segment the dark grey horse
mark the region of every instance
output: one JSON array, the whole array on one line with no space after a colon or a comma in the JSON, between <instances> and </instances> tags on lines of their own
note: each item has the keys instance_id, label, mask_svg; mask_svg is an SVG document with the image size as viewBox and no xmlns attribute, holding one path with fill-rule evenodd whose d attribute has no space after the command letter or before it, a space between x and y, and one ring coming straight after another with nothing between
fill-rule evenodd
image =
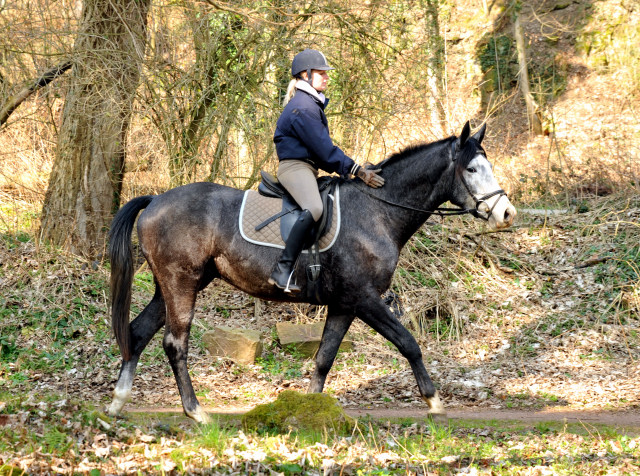
<instances>
[{"instance_id":1,"label":"dark grey horse","mask_svg":"<svg viewBox=\"0 0 640 476\"><path fill-rule=\"evenodd\" d=\"M299 295L286 294L268 283L268 277L280 253L279 249L259 246L245 241L239 233L238 217L243 197L243 191L211 183L195 183L173 189L157 196L143 196L133 199L120 210L113 221L110 236L112 323L123 361L109 414L118 414L130 396L136 366L142 352L155 333L165 326L163 345L177 382L185 414L202 423L209 419L197 400L187 368L188 342L197 293L218 277L253 296L268 300L305 302L304 273L306 255L301 258L297 279L304 287ZM512 225L516 211L498 185L481 144L485 126L471 138L468 122L459 137L452 137L430 144L410 148L377 164L386 181L384 188L370 189L359 180L345 181L340 186L341 208L341 231L333 247L321 254L323 297L329 311L308 392L321 392L342 340L356 316L394 344L411 365L421 395L433 413L445 413L438 394L424 366L420 347L407 329L392 315L380 296L389 288L403 246L440 205L448 201L487 221L494 229ZM143 311L129 324L129 314L133 269L131 235L136 217L142 209L137 228L140 246L156 281L155 295Z\"/></svg>"}]
</instances>

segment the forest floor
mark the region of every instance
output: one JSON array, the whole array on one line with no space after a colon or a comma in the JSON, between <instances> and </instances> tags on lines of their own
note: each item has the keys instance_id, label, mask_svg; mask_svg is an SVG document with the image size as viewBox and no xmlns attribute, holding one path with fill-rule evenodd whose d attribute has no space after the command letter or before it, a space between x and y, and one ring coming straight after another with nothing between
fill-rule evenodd
<instances>
[{"instance_id":1,"label":"forest floor","mask_svg":"<svg viewBox=\"0 0 640 476\"><path fill-rule=\"evenodd\" d=\"M608 75L591 72L579 57L558 57L568 70L566 91L554 105L554 135L535 137L517 132L526 129L519 99L507 103L513 110L495 118L486 141L501 177L505 176L514 199L530 200L532 195L564 189L566 197L615 191L609 180L619 179L628 193L588 199L565 199L556 210L537 209L521 210L514 228L491 234L470 218L451 218L423 228L405 248L392 287L399 299L400 319L418 339L427 368L451 414L460 411L494 412L498 411L637 412L640 402L637 385L640 375L640 201L627 183L637 183L637 102L627 90L621 70ZM0 237L0 385L12 392L57 394L103 406L109 402L121 360L110 333L108 309L108 266L35 245L18 221L34 220L37 207L21 214L19 197L3 190L0 218ZM300 305L261 303L221 282L215 282L199 295L192 334L189 367L201 404L213 408L248 408L274 399L282 389L306 390L314 363L280 347L274 329L277 322L311 323L323 319L324 309ZM411 369L396 349L357 320L349 333L355 350L338 354L324 390L354 411L426 412L426 405L419 397ZM142 356L129 408L180 408L180 398L158 335ZM265 339L263 355L255 365L239 365L209 356L201 342L202 333L219 325L259 330ZM152 275L143 267L136 276L133 312L143 309L153 291ZM527 33L536 40L534 59L555 57L556 52L532 22ZM571 18L585 6L571 1L565 8L552 8L548 14ZM558 37L559 52L571 38L568 31ZM588 174L607 178L604 183L592 182ZM463 2L470 12L478 10L475 2Z\"/></svg>"}]
</instances>

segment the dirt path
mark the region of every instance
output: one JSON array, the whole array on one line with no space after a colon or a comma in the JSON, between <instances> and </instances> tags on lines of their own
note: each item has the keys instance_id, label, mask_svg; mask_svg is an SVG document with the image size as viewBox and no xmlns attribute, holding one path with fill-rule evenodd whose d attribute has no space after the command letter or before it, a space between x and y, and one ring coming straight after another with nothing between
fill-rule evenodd
<instances>
[{"instance_id":1,"label":"dirt path","mask_svg":"<svg viewBox=\"0 0 640 476\"><path fill-rule=\"evenodd\" d=\"M542 422L546 421L574 423L580 422L591 424L597 423L618 426L640 428L640 413L624 412L589 411L578 411L562 409L552 409L540 411L514 410L475 408L455 409L448 411L448 418L453 419L484 420L495 420L529 422ZM386 409L378 408L369 410L355 409L345 409L352 416L363 416L367 414L379 418L427 417L427 411L413 411L409 409Z\"/></svg>"},{"instance_id":2,"label":"dirt path","mask_svg":"<svg viewBox=\"0 0 640 476\"><path fill-rule=\"evenodd\" d=\"M572 410L560 408L537 411L502 409L477 408L452 409L447 412L450 419L517 421L525 423L544 422L555 422L599 424L632 428L640 428L640 412ZM369 415L375 418L426 418L428 414L425 410L382 408L363 409L359 408L345 408L346 413L353 417L361 417ZM125 411L140 413L182 413L182 409L178 407L127 407ZM249 411L252 407L205 407L206 411L213 414L236 415L241 415Z\"/></svg>"}]
</instances>

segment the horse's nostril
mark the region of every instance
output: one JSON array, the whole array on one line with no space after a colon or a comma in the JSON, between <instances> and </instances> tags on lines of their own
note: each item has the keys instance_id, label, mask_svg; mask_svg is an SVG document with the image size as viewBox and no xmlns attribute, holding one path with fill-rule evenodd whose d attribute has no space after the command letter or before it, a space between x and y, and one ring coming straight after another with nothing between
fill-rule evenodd
<instances>
[{"instance_id":1,"label":"horse's nostril","mask_svg":"<svg viewBox=\"0 0 640 476\"><path fill-rule=\"evenodd\" d=\"M517 214L517 212L515 208L511 206L510 206L505 210L504 215L504 222L510 225L511 224L515 221L515 218Z\"/></svg>"}]
</instances>

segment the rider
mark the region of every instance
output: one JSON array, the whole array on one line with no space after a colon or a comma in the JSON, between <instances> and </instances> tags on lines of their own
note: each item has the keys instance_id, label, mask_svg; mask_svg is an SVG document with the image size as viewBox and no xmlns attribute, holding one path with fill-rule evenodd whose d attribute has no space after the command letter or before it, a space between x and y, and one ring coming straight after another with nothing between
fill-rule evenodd
<instances>
[{"instance_id":1,"label":"rider","mask_svg":"<svg viewBox=\"0 0 640 476\"><path fill-rule=\"evenodd\" d=\"M366 169L358 165L339 148L333 144L329 134L328 123L324 111L328 102L323 93L327 87L329 70L334 70L328 64L324 54L317 50L305 49L293 58L291 72L293 77L288 86L284 109L277 122L274 141L279 162L278 175L279 181L296 201L303 211L291 230L281 257L269 279L269 283L288 292L299 292L301 288L290 283L295 263L313 226L321 218L323 207L316 181L318 175L318 169L346 176L350 174L358 177L371 187L378 188L384 184L384 179L377 174L378 170Z\"/></svg>"}]
</instances>

